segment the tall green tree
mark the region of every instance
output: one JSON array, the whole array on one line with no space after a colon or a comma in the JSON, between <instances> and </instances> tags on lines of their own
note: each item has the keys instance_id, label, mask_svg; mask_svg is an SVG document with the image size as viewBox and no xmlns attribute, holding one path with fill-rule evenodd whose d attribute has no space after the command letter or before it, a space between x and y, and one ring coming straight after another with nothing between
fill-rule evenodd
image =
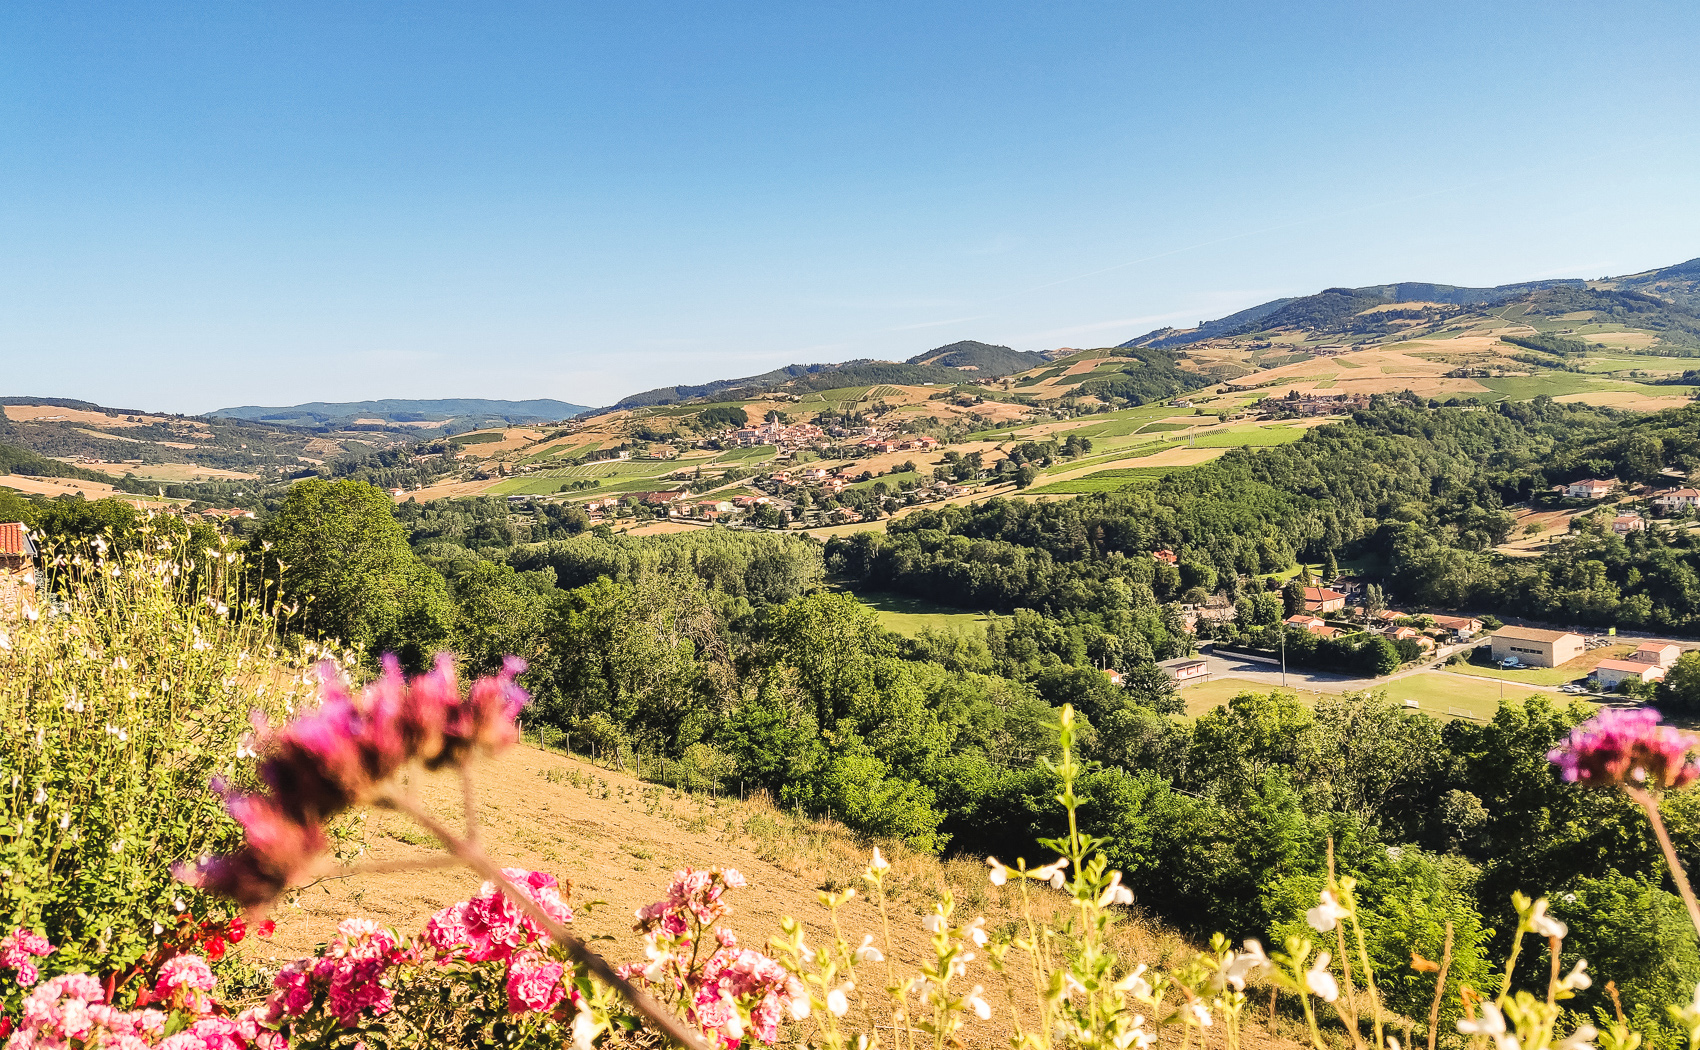
<instances>
[{"instance_id":1,"label":"tall green tree","mask_svg":"<svg viewBox=\"0 0 1700 1050\"><path fill-rule=\"evenodd\" d=\"M410 670L422 667L436 650L447 647L456 613L444 579L414 556L385 492L363 481L312 479L295 484L280 509L263 523L254 538L264 576L281 581L283 601L302 603L304 623L315 632L364 649L372 656L384 651L394 652Z\"/></svg>"}]
</instances>

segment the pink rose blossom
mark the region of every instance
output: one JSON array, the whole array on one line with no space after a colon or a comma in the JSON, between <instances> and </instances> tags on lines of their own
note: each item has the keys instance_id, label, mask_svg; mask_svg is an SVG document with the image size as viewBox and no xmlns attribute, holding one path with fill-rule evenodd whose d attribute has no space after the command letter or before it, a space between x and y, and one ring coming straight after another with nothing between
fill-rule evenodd
<instances>
[{"instance_id":1,"label":"pink rose blossom","mask_svg":"<svg viewBox=\"0 0 1700 1050\"><path fill-rule=\"evenodd\" d=\"M510 1012L518 1014L533 1011L544 1012L552 1009L564 998L564 990L561 983L565 968L562 963L539 955L527 954L516 957L510 961L507 982L508 1006Z\"/></svg>"}]
</instances>

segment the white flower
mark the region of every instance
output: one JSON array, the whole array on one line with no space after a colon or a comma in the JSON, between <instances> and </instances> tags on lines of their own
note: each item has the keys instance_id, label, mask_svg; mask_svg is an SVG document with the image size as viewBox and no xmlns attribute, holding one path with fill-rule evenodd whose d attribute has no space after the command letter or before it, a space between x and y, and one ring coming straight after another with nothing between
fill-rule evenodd
<instances>
[{"instance_id":1,"label":"white flower","mask_svg":"<svg viewBox=\"0 0 1700 1050\"><path fill-rule=\"evenodd\" d=\"M1139 964L1127 975L1112 985L1113 990L1124 994L1130 993L1137 998L1144 998L1150 995L1152 987L1142 976L1147 968L1145 964Z\"/></svg>"},{"instance_id":2,"label":"white flower","mask_svg":"<svg viewBox=\"0 0 1700 1050\"><path fill-rule=\"evenodd\" d=\"M1071 998L1077 993L1082 993L1086 991L1085 987L1076 979L1072 973L1065 973L1065 994Z\"/></svg>"},{"instance_id":3,"label":"white flower","mask_svg":"<svg viewBox=\"0 0 1700 1050\"><path fill-rule=\"evenodd\" d=\"M1048 881L1053 889L1061 889L1064 883L1063 871L1068 865L1068 858L1060 858L1051 864L1031 871L1030 876L1040 881Z\"/></svg>"},{"instance_id":4,"label":"white flower","mask_svg":"<svg viewBox=\"0 0 1700 1050\"><path fill-rule=\"evenodd\" d=\"M1195 1023L1201 1027L1210 1027L1213 1023L1212 1017L1206 1005L1201 1001L1196 1000L1189 1004L1188 1008L1192 1015Z\"/></svg>"},{"instance_id":5,"label":"white flower","mask_svg":"<svg viewBox=\"0 0 1700 1050\"><path fill-rule=\"evenodd\" d=\"M722 993L722 1001L725 1007L726 1018L722 1026L722 1030L733 1041L740 1041L744 1033L743 1023L735 1002L729 994Z\"/></svg>"},{"instance_id":6,"label":"white flower","mask_svg":"<svg viewBox=\"0 0 1700 1050\"><path fill-rule=\"evenodd\" d=\"M992 1013L991 1005L983 997L983 987L976 984L967 998L966 1003L980 1020L989 1020Z\"/></svg>"},{"instance_id":7,"label":"white flower","mask_svg":"<svg viewBox=\"0 0 1700 1050\"><path fill-rule=\"evenodd\" d=\"M1121 884L1121 873L1113 870L1110 874L1110 881L1096 903L1099 908L1104 908L1114 904L1129 905L1133 903L1134 898L1131 890Z\"/></svg>"},{"instance_id":8,"label":"white flower","mask_svg":"<svg viewBox=\"0 0 1700 1050\"><path fill-rule=\"evenodd\" d=\"M963 929L962 933L965 938L971 941L977 947L984 947L990 938L983 928L985 920L983 916L976 918Z\"/></svg>"},{"instance_id":9,"label":"white flower","mask_svg":"<svg viewBox=\"0 0 1700 1050\"><path fill-rule=\"evenodd\" d=\"M994 857L987 857L986 862L990 868L989 881L994 885L1002 886L1007 882L1009 870ZM0 641L5 637L0 634Z\"/></svg>"},{"instance_id":10,"label":"white flower","mask_svg":"<svg viewBox=\"0 0 1700 1050\"><path fill-rule=\"evenodd\" d=\"M69 811L64 812L59 819L59 827L63 830L67 829L69 826L71 818Z\"/></svg>"},{"instance_id":11,"label":"white flower","mask_svg":"<svg viewBox=\"0 0 1700 1050\"><path fill-rule=\"evenodd\" d=\"M1597 1029L1589 1024L1584 1024L1579 1027L1567 1038L1556 1044L1555 1050L1593 1050L1592 1042L1598 1035Z\"/></svg>"},{"instance_id":12,"label":"white flower","mask_svg":"<svg viewBox=\"0 0 1700 1050\"><path fill-rule=\"evenodd\" d=\"M1532 906L1528 920L1528 927L1530 931L1544 937L1553 937L1564 938L1568 932L1567 925L1561 921L1546 915L1548 901L1543 897Z\"/></svg>"},{"instance_id":13,"label":"white flower","mask_svg":"<svg viewBox=\"0 0 1700 1050\"><path fill-rule=\"evenodd\" d=\"M826 1002L828 1010L836 1017L841 1017L849 1010L849 1001L846 993L854 990L854 984L847 982L843 985L833 989L828 993Z\"/></svg>"},{"instance_id":14,"label":"white flower","mask_svg":"<svg viewBox=\"0 0 1700 1050\"><path fill-rule=\"evenodd\" d=\"M8 634L4 631L0 631L0 652L8 652L12 651L12 645Z\"/></svg>"},{"instance_id":15,"label":"white flower","mask_svg":"<svg viewBox=\"0 0 1700 1050\"><path fill-rule=\"evenodd\" d=\"M927 932L934 934L941 932L945 927L946 923L943 915L937 912L924 916L923 921L923 925Z\"/></svg>"},{"instance_id":16,"label":"white flower","mask_svg":"<svg viewBox=\"0 0 1700 1050\"><path fill-rule=\"evenodd\" d=\"M1339 988L1335 979L1327 968L1331 960L1331 953L1323 952L1318 955L1312 968L1304 975L1306 988L1326 1002L1332 1002L1339 996Z\"/></svg>"},{"instance_id":17,"label":"white flower","mask_svg":"<svg viewBox=\"0 0 1700 1050\"><path fill-rule=\"evenodd\" d=\"M1269 965L1269 961L1262 948L1260 942L1254 939L1247 939L1244 943L1242 952L1232 953L1223 970L1224 979L1237 990L1243 991L1248 977L1252 971Z\"/></svg>"},{"instance_id":18,"label":"white flower","mask_svg":"<svg viewBox=\"0 0 1700 1050\"><path fill-rule=\"evenodd\" d=\"M872 871L877 872L883 872L890 868L890 863L883 858L878 847L874 847L872 858L869 866Z\"/></svg>"},{"instance_id":19,"label":"white flower","mask_svg":"<svg viewBox=\"0 0 1700 1050\"><path fill-rule=\"evenodd\" d=\"M1591 977L1586 974L1587 960L1579 959L1570 973L1561 982L1561 987L1573 991L1587 990L1592 984Z\"/></svg>"},{"instance_id":20,"label":"white flower","mask_svg":"<svg viewBox=\"0 0 1700 1050\"><path fill-rule=\"evenodd\" d=\"M113 842L110 847L110 851L115 854L118 854L122 852L124 847L124 839L118 839Z\"/></svg>"},{"instance_id":21,"label":"white flower","mask_svg":"<svg viewBox=\"0 0 1700 1050\"><path fill-rule=\"evenodd\" d=\"M1387 1050L1401 1050L1400 1044L1398 1042L1393 1036L1386 1036Z\"/></svg>"},{"instance_id":22,"label":"white flower","mask_svg":"<svg viewBox=\"0 0 1700 1050\"><path fill-rule=\"evenodd\" d=\"M1465 1035L1487 1035L1493 1038L1498 1050L1518 1050L1519 1044L1515 1035L1507 1033L1505 1020L1503 1015L1494 1003L1485 1001L1480 1004L1482 1012L1481 1018L1476 1020L1460 1019L1457 1023L1458 1032Z\"/></svg>"},{"instance_id":23,"label":"white flower","mask_svg":"<svg viewBox=\"0 0 1700 1050\"><path fill-rule=\"evenodd\" d=\"M38 785L32 799L33 804L39 805L45 801L47 797L47 793L44 786Z\"/></svg>"},{"instance_id":24,"label":"white flower","mask_svg":"<svg viewBox=\"0 0 1700 1050\"><path fill-rule=\"evenodd\" d=\"M863 963L875 963L884 961L883 953L877 947L873 946L873 938L871 934L865 936L861 945L855 952L856 961Z\"/></svg>"},{"instance_id":25,"label":"white flower","mask_svg":"<svg viewBox=\"0 0 1700 1050\"><path fill-rule=\"evenodd\" d=\"M791 998L789 1006L789 1013L792 1019L800 1021L807 1018L811 1012L811 1004L810 997L805 994L797 994Z\"/></svg>"},{"instance_id":26,"label":"white flower","mask_svg":"<svg viewBox=\"0 0 1700 1050\"><path fill-rule=\"evenodd\" d=\"M593 1050L594 1040L598 1031L598 1026L589 1009L581 1009L575 1014L572 1024L572 1039L574 1050Z\"/></svg>"},{"instance_id":27,"label":"white flower","mask_svg":"<svg viewBox=\"0 0 1700 1050\"><path fill-rule=\"evenodd\" d=\"M1339 920L1350 916L1350 911L1341 906L1331 890L1324 889L1321 893L1319 906L1306 911L1306 921L1313 929L1324 933L1332 931L1336 926Z\"/></svg>"}]
</instances>

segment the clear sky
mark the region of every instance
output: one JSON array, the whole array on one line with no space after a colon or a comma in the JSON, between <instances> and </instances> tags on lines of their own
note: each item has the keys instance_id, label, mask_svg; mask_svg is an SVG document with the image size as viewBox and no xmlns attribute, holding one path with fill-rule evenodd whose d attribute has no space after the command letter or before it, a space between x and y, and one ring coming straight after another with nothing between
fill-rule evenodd
<instances>
[{"instance_id":1,"label":"clear sky","mask_svg":"<svg viewBox=\"0 0 1700 1050\"><path fill-rule=\"evenodd\" d=\"M72 396L127 407L197 412L227 405L389 397L547 397L598 405L647 387L749 374L791 362L902 357L965 337L1030 349L1111 345L1163 324L1187 325L1274 297L1398 279L1470 284L1631 272L1700 256L1700 3L1671 2L1027 3L854 0L489 3L170 3L19 0L0 12L0 393Z\"/></svg>"}]
</instances>

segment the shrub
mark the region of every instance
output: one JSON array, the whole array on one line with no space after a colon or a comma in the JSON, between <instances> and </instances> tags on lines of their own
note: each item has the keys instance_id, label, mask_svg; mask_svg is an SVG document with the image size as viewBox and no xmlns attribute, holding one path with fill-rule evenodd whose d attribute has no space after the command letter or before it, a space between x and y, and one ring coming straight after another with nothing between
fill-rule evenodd
<instances>
[{"instance_id":1,"label":"shrub","mask_svg":"<svg viewBox=\"0 0 1700 1050\"><path fill-rule=\"evenodd\" d=\"M83 967L115 971L140 961L183 913L206 915L212 904L170 878L171 864L234 845L241 831L227 816L212 780L248 778L243 740L252 710L286 713L309 694L305 675L292 672L280 646L277 622L262 613L244 588L235 557L217 549L200 555L144 523L140 543L119 553L98 538L89 548L49 550L49 590L61 597L0 633L0 783L0 870L0 926L41 931L58 948L42 967L57 974Z\"/></svg>"}]
</instances>

